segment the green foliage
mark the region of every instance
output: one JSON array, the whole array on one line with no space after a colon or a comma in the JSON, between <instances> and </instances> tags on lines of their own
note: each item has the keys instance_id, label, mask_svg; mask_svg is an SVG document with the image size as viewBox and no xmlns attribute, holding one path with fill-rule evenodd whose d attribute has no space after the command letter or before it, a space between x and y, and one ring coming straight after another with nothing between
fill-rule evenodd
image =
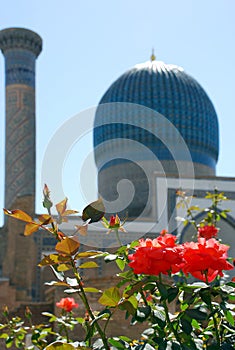
<instances>
[{"instance_id":1,"label":"green foliage","mask_svg":"<svg viewBox=\"0 0 235 350\"><path fill-rule=\"evenodd\" d=\"M49 189L45 185L43 206L48 209L48 214L41 215L36 222L26 213L20 210L5 210L5 214L22 221L26 222L25 235L29 235L40 227L57 239L55 253L44 256L38 267L51 267L56 280L45 283L50 286L63 288L66 294L80 300L86 311L85 315L76 317L72 309L78 306L72 297L64 298L68 303L57 303L62 310L58 316L48 312L42 314L49 319L47 324L33 325L31 321L31 311L26 309L25 320L18 317L10 318L7 306L3 310L4 323L0 324L0 338L4 340L7 349L13 347L31 350L36 346L39 350L74 350L104 349L108 350L112 347L119 350L159 350L170 349L174 350L231 349L235 347L235 309L234 305L235 297L235 281L224 282L219 276L209 283L207 279L190 283L189 276L181 271L172 274L172 270L167 270L168 276L163 273L154 274L135 273L133 269L129 267L131 256L141 246L137 240L125 246L120 243L119 231L125 234L125 230L118 216L112 216L109 220L104 217L105 209L101 199L90 204L83 210L82 219L88 224L101 220L105 227L109 229L109 234L115 234L120 246L114 253L89 250L84 252L79 252L80 244L77 236L67 236L59 230L59 224L67 220L67 216L77 212L67 209L67 198L55 205L58 215L57 219L53 218L50 213L53 204L50 198ZM206 226L216 226L218 221L226 218L228 210L221 210L220 206L221 202L227 199L224 194L216 191L212 193L207 193L206 198L211 200L211 207L201 209L196 205L190 206L190 198L183 191L178 191L179 200L177 206L182 206L187 209L187 217L181 220L187 225L191 224L195 229L196 234ZM80 277L80 271L88 269L97 268L96 258L102 259L109 264L115 264L119 271L117 275L119 279L117 284L102 291L94 286L87 285ZM108 337L106 332L109 322L116 312L123 312L123 318L128 319L131 325L140 324L147 327L142 334L138 335L139 339L133 340L126 336ZM92 310L89 301L89 294L100 305L99 310ZM194 217L200 213L204 216L199 224ZM31 345L26 345L26 335L31 335ZM85 332L83 339L79 339L81 332L76 331L82 328ZM208 278L208 271L203 271Z\"/></svg>"}]
</instances>

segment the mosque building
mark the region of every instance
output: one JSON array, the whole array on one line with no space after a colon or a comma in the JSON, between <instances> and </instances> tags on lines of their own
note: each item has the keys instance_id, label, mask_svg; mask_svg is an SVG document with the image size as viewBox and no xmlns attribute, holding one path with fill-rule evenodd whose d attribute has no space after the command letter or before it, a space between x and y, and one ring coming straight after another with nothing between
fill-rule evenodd
<instances>
[{"instance_id":1,"label":"mosque building","mask_svg":"<svg viewBox=\"0 0 235 350\"><path fill-rule=\"evenodd\" d=\"M219 225L225 237L225 241L233 245L230 254L235 255L235 246L232 238L235 232L235 178L216 177L216 165L219 153L219 127L216 112L208 95L197 81L178 66L161 62L152 55L148 62L136 65L118 78L106 91L97 108L94 123L94 155L98 173L98 190L104 201L108 214L118 213L122 217L127 217L127 230L123 243L145 235L156 236L164 227L185 239L190 236L190 228L179 225L174 218L185 214L176 206L177 200L176 190L181 189L197 196L191 202L205 208L208 203L204 198L207 191L213 192L215 188L226 194L229 199L222 207L232 209L227 218L222 220ZM35 217L35 63L42 49L42 40L39 35L27 29L17 28L11 28L0 31L0 48L5 58L6 108L5 208L20 208ZM33 235L26 238L22 236L24 224L9 218L0 230L0 304L11 303L11 307L19 306L23 302L32 302L45 300L44 291L41 287L46 278L45 271L40 271L36 266L43 252L52 251L54 247L54 241L41 235ZM102 239L96 227L91 227L89 237L81 237L81 242L91 247L105 248L115 246L115 238L110 235ZM110 272L101 267L92 278L108 277ZM67 231L74 228L74 218L68 224Z\"/></svg>"}]
</instances>

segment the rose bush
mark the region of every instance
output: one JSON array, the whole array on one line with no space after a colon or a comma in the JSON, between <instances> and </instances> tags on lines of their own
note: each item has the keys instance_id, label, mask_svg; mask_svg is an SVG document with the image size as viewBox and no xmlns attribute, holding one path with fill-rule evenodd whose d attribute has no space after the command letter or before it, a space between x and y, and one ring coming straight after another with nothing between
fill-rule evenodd
<instances>
[{"instance_id":1,"label":"rose bush","mask_svg":"<svg viewBox=\"0 0 235 350\"><path fill-rule=\"evenodd\" d=\"M25 324L25 321L16 316L10 319L7 307L2 311L6 321L0 325L0 338L5 339L6 347L9 348L14 345L18 348L54 350L90 349L147 350L157 349L162 350L203 350L234 349L235 345L234 303L235 297L235 284L233 279L222 279L225 271L233 270L233 266L228 259L228 247L220 242L217 236L219 232L216 226L221 217L226 218L227 210L218 209L220 202L226 199L224 195L219 193L207 194L206 198L210 198L212 202L211 206L200 211L204 219L199 223L195 221L194 212L199 213L199 207L189 207L189 199L183 191L178 192L178 205L184 205L187 209L187 217L182 219L187 225L192 224L196 231L192 242L179 242L179 238L163 230L159 236L153 239L148 238L122 245L119 234L125 234L124 225L116 214L109 219L104 218L105 210L101 200L92 203L85 208L81 216L85 223L75 228L82 235L89 234L89 225L101 219L109 234L115 234L120 246L115 253L100 251L79 251L80 243L77 235L67 237L59 228L60 223L67 220L66 216L77 212L67 209L67 198L55 206L58 214L55 218L51 213L52 204L48 187L44 186L44 206L49 214L41 215L36 222L27 214L17 209L12 211L4 210L7 215L26 222L24 235L29 235L41 228L55 237L57 241L54 252L44 257L39 265L43 267L51 267L56 279L48 283L51 287L63 286L65 293L73 294L74 298L62 298L56 305L62 310L59 316L47 312L43 314L48 317L48 324L42 325ZM96 258L103 258L106 263L115 263L121 271L117 274L119 283L101 291L93 286L86 285L80 275L80 269L97 267ZM137 340L122 335L115 337L107 335L107 326L117 311L126 313L124 317L134 326L141 323L144 329L140 335L136 334ZM99 310L93 310L86 293L98 295L97 302L100 306ZM84 317L77 317L72 311L79 306L76 299L80 300L85 310ZM85 336L73 331L75 326L83 327ZM31 311L27 309L26 318L31 321ZM26 334L30 334L31 344L27 345Z\"/></svg>"}]
</instances>

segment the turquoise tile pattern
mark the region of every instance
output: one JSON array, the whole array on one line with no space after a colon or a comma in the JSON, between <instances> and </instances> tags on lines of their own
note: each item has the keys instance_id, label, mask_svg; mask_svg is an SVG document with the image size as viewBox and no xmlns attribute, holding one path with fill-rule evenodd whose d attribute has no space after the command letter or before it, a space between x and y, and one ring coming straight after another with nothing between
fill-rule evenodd
<instances>
[{"instance_id":1,"label":"turquoise tile pattern","mask_svg":"<svg viewBox=\"0 0 235 350\"><path fill-rule=\"evenodd\" d=\"M154 60L136 66L125 73L112 84L101 99L100 104L120 102L132 103L142 105L152 109L160 113L173 123L184 139L190 151L193 162L199 163L210 167L215 170L216 163L218 158L219 148L218 122L216 113L212 103L205 91L198 82L180 67ZM159 160L172 160L172 155L163 143L143 128L138 129L131 125L131 120L127 117L125 125L119 123L102 125L102 120L105 120L105 116L100 113L98 108L95 121L94 138L94 148L110 139L119 138L128 138L142 143L154 152ZM118 160L114 160L104 166L112 166L113 163L117 164ZM143 116L143 127L144 125L144 114ZM99 156L97 153L96 157L98 160Z\"/></svg>"}]
</instances>

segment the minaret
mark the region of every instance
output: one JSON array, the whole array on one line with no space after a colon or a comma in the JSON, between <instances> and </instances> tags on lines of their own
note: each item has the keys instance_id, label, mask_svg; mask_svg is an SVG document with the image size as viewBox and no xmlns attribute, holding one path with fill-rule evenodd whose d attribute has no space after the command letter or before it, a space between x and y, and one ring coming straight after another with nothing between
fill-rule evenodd
<instances>
[{"instance_id":1,"label":"minaret","mask_svg":"<svg viewBox=\"0 0 235 350\"><path fill-rule=\"evenodd\" d=\"M10 28L0 31L0 48L5 58L5 73L6 95L6 146L5 150L6 154L5 159L5 207L10 210L17 197L28 196L35 197L35 62L42 49L42 40L40 36L32 31L21 28ZM34 203L32 210L34 212Z\"/></svg>"},{"instance_id":2,"label":"minaret","mask_svg":"<svg viewBox=\"0 0 235 350\"><path fill-rule=\"evenodd\" d=\"M40 36L32 31L21 28L9 28L0 31L0 48L5 58L6 109L5 158L5 208L10 209L22 209L31 215L35 215L35 98L35 62L42 49L42 40ZM36 257L37 250L34 237L23 237L24 223L14 219L9 218L5 223L0 244L0 269L2 269L2 276L8 280L10 288L14 291L15 297L11 301L14 306L23 301L30 301L35 299L35 282L37 255Z\"/></svg>"}]
</instances>

